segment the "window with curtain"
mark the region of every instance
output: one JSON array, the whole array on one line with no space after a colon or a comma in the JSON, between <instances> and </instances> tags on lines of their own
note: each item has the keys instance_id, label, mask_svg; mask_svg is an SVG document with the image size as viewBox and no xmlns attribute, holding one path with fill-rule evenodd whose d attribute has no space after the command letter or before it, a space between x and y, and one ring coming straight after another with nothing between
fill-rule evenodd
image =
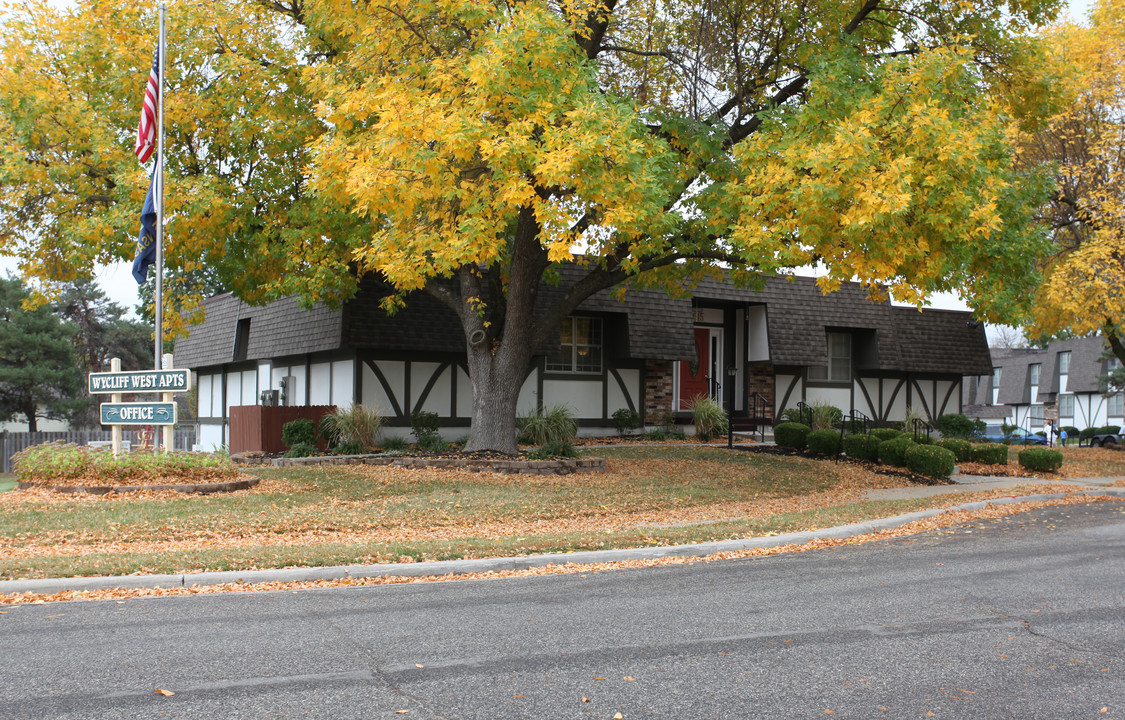
<instances>
[{"instance_id":1,"label":"window with curtain","mask_svg":"<svg viewBox=\"0 0 1125 720\"><path fill-rule=\"evenodd\" d=\"M850 382L852 378L852 339L850 334L829 332L827 336L828 366L816 366L810 367L808 376L810 380L814 380L834 382Z\"/></svg>"},{"instance_id":2,"label":"window with curtain","mask_svg":"<svg viewBox=\"0 0 1125 720\"><path fill-rule=\"evenodd\" d=\"M1125 394L1119 392L1111 396L1108 400L1108 415L1112 417L1122 417L1125 413Z\"/></svg>"},{"instance_id":3,"label":"window with curtain","mask_svg":"<svg viewBox=\"0 0 1125 720\"><path fill-rule=\"evenodd\" d=\"M1060 418L1073 418L1075 407L1075 399L1073 395L1069 394L1059 395L1058 404Z\"/></svg>"},{"instance_id":4,"label":"window with curtain","mask_svg":"<svg viewBox=\"0 0 1125 720\"><path fill-rule=\"evenodd\" d=\"M547 358L546 369L552 372L600 373L602 369L602 322L600 318L575 316L565 319L560 326L560 347Z\"/></svg>"}]
</instances>

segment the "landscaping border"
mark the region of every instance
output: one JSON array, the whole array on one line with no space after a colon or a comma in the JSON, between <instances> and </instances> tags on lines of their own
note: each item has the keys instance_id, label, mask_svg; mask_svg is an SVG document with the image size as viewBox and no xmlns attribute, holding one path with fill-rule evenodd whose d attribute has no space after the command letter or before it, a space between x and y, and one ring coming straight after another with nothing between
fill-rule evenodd
<instances>
[{"instance_id":1,"label":"landscaping border","mask_svg":"<svg viewBox=\"0 0 1125 720\"><path fill-rule=\"evenodd\" d=\"M116 493L147 491L172 491L190 494L212 494L222 492L230 492L252 488L260 482L260 478L248 478L232 481L209 483L179 484L76 486L56 486L24 481L17 483L20 490L40 488L65 493L85 493L97 495L107 494L111 492Z\"/></svg>"},{"instance_id":2,"label":"landscaping border","mask_svg":"<svg viewBox=\"0 0 1125 720\"><path fill-rule=\"evenodd\" d=\"M593 472L604 472L606 468L605 458L561 458L549 460L468 458L446 457L421 457L370 455L342 455L338 456L321 456L301 458L273 458L271 464L275 467L300 467L326 465L371 465L410 469L445 469L466 470L472 472L493 472L505 474L562 475Z\"/></svg>"}]
</instances>

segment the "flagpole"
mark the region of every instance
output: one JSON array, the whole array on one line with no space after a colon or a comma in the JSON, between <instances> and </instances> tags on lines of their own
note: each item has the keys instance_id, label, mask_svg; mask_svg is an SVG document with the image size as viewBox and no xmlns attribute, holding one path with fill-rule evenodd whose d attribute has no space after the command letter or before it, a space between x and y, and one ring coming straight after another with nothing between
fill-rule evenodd
<instances>
[{"instance_id":1,"label":"flagpole","mask_svg":"<svg viewBox=\"0 0 1125 720\"><path fill-rule=\"evenodd\" d=\"M166 42L166 24L167 6L161 3L160 7L159 70L160 90L158 94L159 100L158 119L158 148L159 182L156 200L156 263L155 312L155 338L154 369L160 371L164 365L162 320L163 300L163 283L162 279L164 262L163 242L164 214L164 102ZM173 426L166 425L161 428L161 438L158 442L154 437L154 451L162 444L164 452L171 452L173 444ZM161 399L165 402L172 402L174 399L171 393L164 393ZM172 363L168 361L169 369Z\"/></svg>"},{"instance_id":2,"label":"flagpole","mask_svg":"<svg viewBox=\"0 0 1125 720\"><path fill-rule=\"evenodd\" d=\"M154 313L155 317L154 370L160 370L163 351L162 330L163 286L162 280L163 258L164 139L164 107L165 46L166 42L165 25L167 8L163 3L160 7L159 60L158 124L157 137L157 175L155 204L156 216L156 280Z\"/></svg>"}]
</instances>

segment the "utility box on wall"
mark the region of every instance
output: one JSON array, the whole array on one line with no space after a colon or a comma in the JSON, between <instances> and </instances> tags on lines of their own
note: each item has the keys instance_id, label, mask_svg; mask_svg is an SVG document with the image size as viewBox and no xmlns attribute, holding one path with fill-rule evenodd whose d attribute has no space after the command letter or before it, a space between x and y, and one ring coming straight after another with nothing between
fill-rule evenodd
<instances>
[{"instance_id":1,"label":"utility box on wall","mask_svg":"<svg viewBox=\"0 0 1125 720\"><path fill-rule=\"evenodd\" d=\"M323 416L336 411L336 405L304 406L273 406L249 405L230 407L230 453L256 452L281 453L288 449L282 441L282 429L285 423L305 417L318 423Z\"/></svg>"}]
</instances>

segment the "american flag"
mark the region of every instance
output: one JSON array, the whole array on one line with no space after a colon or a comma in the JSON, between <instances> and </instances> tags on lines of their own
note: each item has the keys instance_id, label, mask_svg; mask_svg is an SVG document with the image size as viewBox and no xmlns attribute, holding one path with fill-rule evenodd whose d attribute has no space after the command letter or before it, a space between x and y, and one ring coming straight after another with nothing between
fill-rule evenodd
<instances>
[{"instance_id":1,"label":"american flag","mask_svg":"<svg viewBox=\"0 0 1125 720\"><path fill-rule=\"evenodd\" d=\"M159 66L159 47L154 54L154 58L147 84L139 124L135 152L141 163L145 163L149 160L156 146L157 107L160 89Z\"/></svg>"}]
</instances>

